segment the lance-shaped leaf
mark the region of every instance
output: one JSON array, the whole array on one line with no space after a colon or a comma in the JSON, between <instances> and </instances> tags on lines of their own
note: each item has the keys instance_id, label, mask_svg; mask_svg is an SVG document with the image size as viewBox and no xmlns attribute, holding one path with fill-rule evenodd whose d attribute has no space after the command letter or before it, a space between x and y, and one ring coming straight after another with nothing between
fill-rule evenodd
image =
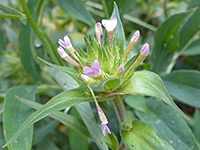
<instances>
[{"instance_id":1,"label":"lance-shaped leaf","mask_svg":"<svg viewBox=\"0 0 200 150\"><path fill-rule=\"evenodd\" d=\"M120 19L120 16L118 10L117 4L114 2L114 9L112 14L111 19L115 17L117 18L117 25L114 31L113 35L116 40L117 44L119 47L119 52L120 56L122 56L124 52L125 36L123 27L122 23Z\"/></svg>"},{"instance_id":2,"label":"lance-shaped leaf","mask_svg":"<svg viewBox=\"0 0 200 150\"><path fill-rule=\"evenodd\" d=\"M189 10L191 11L183 12L185 13L176 14L170 17L164 22L160 25L155 34L154 39L155 43L154 48L152 54L151 60L152 64L152 69L157 72L160 72L164 71L166 65L173 51L177 50L178 46L178 40L179 34L178 30L182 24L187 18L189 14L190 14L195 11L193 10Z\"/></svg>"},{"instance_id":3,"label":"lance-shaped leaf","mask_svg":"<svg viewBox=\"0 0 200 150\"><path fill-rule=\"evenodd\" d=\"M51 67L52 67L61 71L68 74L74 78L77 82L80 82L81 80L78 74L74 69L67 67L56 65L46 61L41 58L38 57L38 59Z\"/></svg>"},{"instance_id":4,"label":"lance-shaped leaf","mask_svg":"<svg viewBox=\"0 0 200 150\"><path fill-rule=\"evenodd\" d=\"M63 109L67 107L73 106L79 103L83 102L92 101L93 99L84 92L81 90L72 90L74 91L69 91L61 93L50 100L42 107L39 109L28 118L21 126L11 138L7 142L4 146L4 147L6 146L12 142L22 133L29 127L36 122L42 119L53 112L59 110ZM18 96L17 93L16 96Z\"/></svg>"},{"instance_id":5,"label":"lance-shaped leaf","mask_svg":"<svg viewBox=\"0 0 200 150\"><path fill-rule=\"evenodd\" d=\"M126 121L122 123L121 132L123 140L126 146L129 150L168 150L173 150L175 149L168 144L168 143L161 139L156 135L155 129L151 126L145 123L138 120L136 120L132 122L129 120Z\"/></svg>"},{"instance_id":6,"label":"lance-shaped leaf","mask_svg":"<svg viewBox=\"0 0 200 150\"><path fill-rule=\"evenodd\" d=\"M7 91L5 99L4 108L3 119L4 133L6 141L8 141L10 140L12 136L26 119L33 113L33 109L20 102L16 99L15 95L17 95L21 97L26 98L30 100L30 102L35 100L35 97L36 87L32 86L15 86L17 87L13 87ZM8 146L9 150L21 150L23 149L30 150L32 146L32 140L33 130L33 126L29 126L31 127L27 130L16 139L16 142L14 142Z\"/></svg>"},{"instance_id":7,"label":"lance-shaped leaf","mask_svg":"<svg viewBox=\"0 0 200 150\"><path fill-rule=\"evenodd\" d=\"M178 114L187 119L189 118L179 109L170 96L165 88L161 78L156 74L152 72L146 71L137 71L139 72L135 72L129 82L120 89L118 90L121 92L130 93L134 94L145 95L154 97L158 98L162 100L167 104L173 108Z\"/></svg>"}]
</instances>

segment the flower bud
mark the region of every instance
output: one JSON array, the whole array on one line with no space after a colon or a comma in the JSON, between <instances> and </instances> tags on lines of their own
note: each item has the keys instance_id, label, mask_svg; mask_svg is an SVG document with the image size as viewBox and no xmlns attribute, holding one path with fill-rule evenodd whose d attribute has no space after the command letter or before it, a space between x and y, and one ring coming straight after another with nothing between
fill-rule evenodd
<instances>
[{"instance_id":1,"label":"flower bud","mask_svg":"<svg viewBox=\"0 0 200 150\"><path fill-rule=\"evenodd\" d=\"M123 55L123 60L127 58L128 55L135 46L139 38L140 34L139 30L137 30L132 37L127 47L127 49L126 49L124 54Z\"/></svg>"},{"instance_id":2,"label":"flower bud","mask_svg":"<svg viewBox=\"0 0 200 150\"><path fill-rule=\"evenodd\" d=\"M142 46L142 50L141 48L140 53L143 55L148 55L149 51L149 45L150 44L146 43Z\"/></svg>"},{"instance_id":3,"label":"flower bud","mask_svg":"<svg viewBox=\"0 0 200 150\"><path fill-rule=\"evenodd\" d=\"M140 63L144 61L144 60L148 54L149 50L149 44L147 43L145 43L142 47L140 51L140 53L138 57L133 64L132 63L131 69L135 69Z\"/></svg>"},{"instance_id":4,"label":"flower bud","mask_svg":"<svg viewBox=\"0 0 200 150\"><path fill-rule=\"evenodd\" d=\"M63 58L64 59L71 64L79 68L80 68L80 65L69 56L60 45L57 49L58 52L62 59Z\"/></svg>"},{"instance_id":5,"label":"flower bud","mask_svg":"<svg viewBox=\"0 0 200 150\"><path fill-rule=\"evenodd\" d=\"M102 31L102 27L100 22L98 22L95 26L95 30L98 43L101 45L101 39Z\"/></svg>"},{"instance_id":6,"label":"flower bud","mask_svg":"<svg viewBox=\"0 0 200 150\"><path fill-rule=\"evenodd\" d=\"M86 83L89 84L94 83L96 81L94 79L86 75L81 75L82 80Z\"/></svg>"},{"instance_id":7,"label":"flower bud","mask_svg":"<svg viewBox=\"0 0 200 150\"><path fill-rule=\"evenodd\" d=\"M121 64L118 68L118 70L116 74L116 76L120 77L124 71L124 66L122 65Z\"/></svg>"},{"instance_id":8,"label":"flower bud","mask_svg":"<svg viewBox=\"0 0 200 150\"><path fill-rule=\"evenodd\" d=\"M79 61L79 60L76 55L77 54L78 54L75 49L74 49L68 36L65 36L64 38L64 42L62 39L59 39L58 43L63 47L67 49L70 54L77 60Z\"/></svg>"}]
</instances>

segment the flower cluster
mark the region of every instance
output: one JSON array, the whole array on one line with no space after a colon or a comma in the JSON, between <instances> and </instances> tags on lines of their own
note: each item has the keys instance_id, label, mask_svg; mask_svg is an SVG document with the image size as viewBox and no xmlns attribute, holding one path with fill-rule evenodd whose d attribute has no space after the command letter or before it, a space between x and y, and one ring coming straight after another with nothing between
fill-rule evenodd
<instances>
[{"instance_id":1,"label":"flower cluster","mask_svg":"<svg viewBox=\"0 0 200 150\"><path fill-rule=\"evenodd\" d=\"M90 84L106 79L104 78L116 77L121 79L122 83L126 82L132 76L133 72L138 65L145 59L148 54L149 50L149 44L147 43L143 45L137 58L131 63L130 59L128 60L127 58L132 49L134 48L138 41L140 34L141 33L137 30L132 37L127 47L122 55L119 54L119 49L116 42L115 38L113 38L113 32L117 25L117 21L116 16L110 20L102 19L102 24L105 28L107 32L107 37L108 39L106 43L102 44L101 38L103 30L100 21L95 25L95 29L97 41L91 36L86 38L85 39L86 46L88 54L80 49L78 53L75 49L74 49L68 36L64 36L64 40L60 39L58 42L60 46L57 49L60 56L68 62L78 68L81 74L81 78L85 83ZM100 107L97 101L92 89L90 87L90 90L93 96L97 109L101 122L102 131L104 136L106 135L106 131L111 134L110 130L107 125L108 121L104 113ZM70 56L66 53L64 49L65 49L69 52Z\"/></svg>"}]
</instances>

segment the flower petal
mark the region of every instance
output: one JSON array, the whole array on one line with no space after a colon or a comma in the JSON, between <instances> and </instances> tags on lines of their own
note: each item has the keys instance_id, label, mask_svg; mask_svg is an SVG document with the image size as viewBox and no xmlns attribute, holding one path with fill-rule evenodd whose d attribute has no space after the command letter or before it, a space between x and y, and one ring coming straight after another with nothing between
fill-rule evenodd
<instances>
[{"instance_id":1,"label":"flower petal","mask_svg":"<svg viewBox=\"0 0 200 150\"><path fill-rule=\"evenodd\" d=\"M102 21L102 25L105 27L108 32L110 32L114 30L117 24L117 20L115 16L114 18L113 18L110 20L103 19Z\"/></svg>"}]
</instances>

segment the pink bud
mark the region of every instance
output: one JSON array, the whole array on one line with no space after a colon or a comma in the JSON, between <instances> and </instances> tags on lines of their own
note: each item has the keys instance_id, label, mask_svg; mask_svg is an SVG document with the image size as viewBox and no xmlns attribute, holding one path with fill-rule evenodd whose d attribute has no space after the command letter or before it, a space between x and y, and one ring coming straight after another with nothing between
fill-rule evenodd
<instances>
[{"instance_id":1,"label":"pink bud","mask_svg":"<svg viewBox=\"0 0 200 150\"><path fill-rule=\"evenodd\" d=\"M58 52L61 57L64 58L67 56L68 56L68 55L60 45L57 49Z\"/></svg>"},{"instance_id":2,"label":"pink bud","mask_svg":"<svg viewBox=\"0 0 200 150\"><path fill-rule=\"evenodd\" d=\"M138 41L140 35L140 31L138 29L134 34L131 39L131 41L136 42Z\"/></svg>"},{"instance_id":3,"label":"pink bud","mask_svg":"<svg viewBox=\"0 0 200 150\"><path fill-rule=\"evenodd\" d=\"M118 72L121 73L125 72L124 71L124 66L122 65L121 64L118 68Z\"/></svg>"},{"instance_id":4,"label":"pink bud","mask_svg":"<svg viewBox=\"0 0 200 150\"><path fill-rule=\"evenodd\" d=\"M65 36L64 39L65 44L67 49L71 47L72 47L71 41L70 40L68 36Z\"/></svg>"},{"instance_id":5,"label":"pink bud","mask_svg":"<svg viewBox=\"0 0 200 150\"><path fill-rule=\"evenodd\" d=\"M96 33L100 33L101 36L102 34L102 27L100 22L98 22L97 24L96 22L95 29Z\"/></svg>"},{"instance_id":6,"label":"pink bud","mask_svg":"<svg viewBox=\"0 0 200 150\"><path fill-rule=\"evenodd\" d=\"M145 43L142 47L140 51L142 53L140 54L147 55L149 51L149 44L147 43Z\"/></svg>"}]
</instances>

